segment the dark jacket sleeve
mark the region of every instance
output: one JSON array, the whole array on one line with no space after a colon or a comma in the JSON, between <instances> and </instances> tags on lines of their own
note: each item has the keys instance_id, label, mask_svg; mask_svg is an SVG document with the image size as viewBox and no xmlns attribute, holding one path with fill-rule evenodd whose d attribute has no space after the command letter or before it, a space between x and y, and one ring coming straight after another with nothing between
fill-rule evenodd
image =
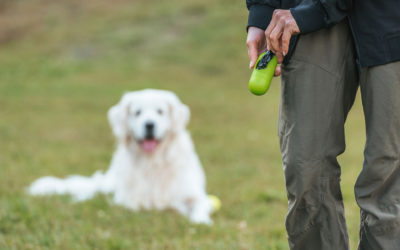
<instances>
[{"instance_id":1,"label":"dark jacket sleeve","mask_svg":"<svg viewBox=\"0 0 400 250\"><path fill-rule=\"evenodd\" d=\"M250 26L254 26L262 29L265 30L269 24L271 20L272 16L274 10L279 8L280 6L280 0L246 0L246 4L249 11L247 30Z\"/></svg>"},{"instance_id":2,"label":"dark jacket sleeve","mask_svg":"<svg viewBox=\"0 0 400 250\"><path fill-rule=\"evenodd\" d=\"M353 0L303 0L296 6L290 9L291 12L302 34L303 33L307 33L315 31L325 27L328 27L339 22L348 15L348 13L352 7ZM246 0L246 2L249 12L248 26L255 26L264 29L267 27L271 19L274 9L289 9L284 0Z\"/></svg>"},{"instance_id":3,"label":"dark jacket sleeve","mask_svg":"<svg viewBox=\"0 0 400 250\"><path fill-rule=\"evenodd\" d=\"M348 15L348 13L352 7L352 0L306 0L297 6L290 9L291 12L296 22L299 27L301 33L307 33L315 31L325 27L328 27L334 24L339 22Z\"/></svg>"}]
</instances>

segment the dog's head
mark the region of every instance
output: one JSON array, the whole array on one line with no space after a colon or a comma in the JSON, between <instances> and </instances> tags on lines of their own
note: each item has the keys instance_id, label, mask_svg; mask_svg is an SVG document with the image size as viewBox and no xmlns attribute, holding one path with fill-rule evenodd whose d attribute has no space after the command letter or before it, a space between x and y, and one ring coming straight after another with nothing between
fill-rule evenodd
<instances>
[{"instance_id":1,"label":"dog's head","mask_svg":"<svg viewBox=\"0 0 400 250\"><path fill-rule=\"evenodd\" d=\"M172 135L181 132L185 129L189 119L190 113L188 107L182 103L175 94L169 91L161 90L146 89L144 90L125 93L119 103L109 109L108 116L113 132L117 139L122 142L127 140L132 139L139 145L141 149L148 153L155 151L158 146L168 135Z\"/></svg>"}]
</instances>

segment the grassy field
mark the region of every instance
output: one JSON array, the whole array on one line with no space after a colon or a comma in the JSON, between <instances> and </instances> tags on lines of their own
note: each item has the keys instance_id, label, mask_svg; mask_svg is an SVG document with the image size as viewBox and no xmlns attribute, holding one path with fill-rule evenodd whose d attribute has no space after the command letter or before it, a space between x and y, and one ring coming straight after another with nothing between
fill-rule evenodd
<instances>
[{"instance_id":1,"label":"grassy field","mask_svg":"<svg viewBox=\"0 0 400 250\"><path fill-rule=\"evenodd\" d=\"M245 45L245 27L247 16L244 1L212 0L171 1L119 0L59 0L7 0L0 5L0 249L288 249L284 224L287 205L277 135L277 116L279 96L279 80L275 80L269 94L262 97L251 96L246 87L249 75L247 53ZM73 204L68 197L52 197L38 198L26 196L25 189L33 180L44 175L65 176L71 174L91 175L97 169L107 169L115 145L106 117L107 109L117 102L124 91L151 88L174 90L191 109L192 117L189 128L207 175L207 191L220 197L224 206L214 217L214 227L193 225L173 211L160 212L152 211L135 213L111 204L108 197L100 196L85 203ZM362 165L362 152L365 139L363 116L358 98L346 126L348 150L340 159L343 169L342 185L352 250L357 246L359 213L353 196L353 185Z\"/></svg>"}]
</instances>

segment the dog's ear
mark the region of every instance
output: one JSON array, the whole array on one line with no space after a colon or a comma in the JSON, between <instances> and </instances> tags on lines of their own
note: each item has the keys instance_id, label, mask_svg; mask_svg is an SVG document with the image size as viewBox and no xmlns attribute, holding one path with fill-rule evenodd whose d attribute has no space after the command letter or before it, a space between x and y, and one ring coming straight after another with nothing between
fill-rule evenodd
<instances>
[{"instance_id":1,"label":"dog's ear","mask_svg":"<svg viewBox=\"0 0 400 250\"><path fill-rule=\"evenodd\" d=\"M119 103L111 107L108 112L108 116L109 122L113 132L117 139L118 139L122 140L126 138L128 134L128 130L127 128L126 121L128 114L128 105L121 101Z\"/></svg>"},{"instance_id":2,"label":"dog's ear","mask_svg":"<svg viewBox=\"0 0 400 250\"><path fill-rule=\"evenodd\" d=\"M171 95L168 101L170 109L170 113L172 122L173 124L172 129L176 131L184 130L186 127L189 121L190 117L190 111L188 107L180 101L178 97L174 94L171 93Z\"/></svg>"}]
</instances>

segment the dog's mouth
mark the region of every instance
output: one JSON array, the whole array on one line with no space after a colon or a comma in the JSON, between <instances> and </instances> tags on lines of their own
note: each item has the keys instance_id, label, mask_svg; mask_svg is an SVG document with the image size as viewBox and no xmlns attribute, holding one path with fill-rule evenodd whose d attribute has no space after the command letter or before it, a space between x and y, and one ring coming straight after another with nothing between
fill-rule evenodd
<instances>
[{"instance_id":1,"label":"dog's mouth","mask_svg":"<svg viewBox=\"0 0 400 250\"><path fill-rule=\"evenodd\" d=\"M140 143L141 146L144 151L150 153L154 151L157 147L159 145L159 141L153 138L148 138L141 140Z\"/></svg>"}]
</instances>

